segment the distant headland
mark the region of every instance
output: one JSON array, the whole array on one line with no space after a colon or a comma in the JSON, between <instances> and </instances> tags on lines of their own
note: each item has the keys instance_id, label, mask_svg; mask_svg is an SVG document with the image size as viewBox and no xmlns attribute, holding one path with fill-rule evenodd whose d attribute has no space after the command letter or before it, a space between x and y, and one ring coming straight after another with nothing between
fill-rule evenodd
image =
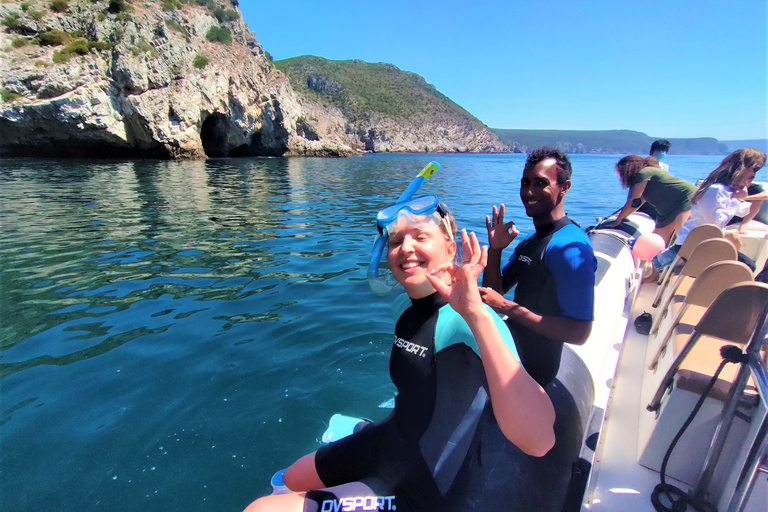
<instances>
[{"instance_id":1,"label":"distant headland","mask_svg":"<svg viewBox=\"0 0 768 512\"><path fill-rule=\"evenodd\" d=\"M647 155L652 142L657 139L664 138L670 141L672 145L669 154L675 155L712 155L725 154L742 147L755 147L765 152L768 148L768 139L740 140L718 140L710 137L692 138L675 138L662 136L650 136L642 132L629 130L599 130L593 131L571 130L535 130L513 129L493 129L503 142L525 150L545 145L557 147L569 153L588 154L634 154Z\"/></svg>"},{"instance_id":2,"label":"distant headland","mask_svg":"<svg viewBox=\"0 0 768 512\"><path fill-rule=\"evenodd\" d=\"M574 153L646 153L654 137L627 130L581 131L491 129L415 73L403 71L393 65L352 60L334 61L308 55L274 62L242 19L237 0L164 0L156 2L133 0L29 0L0 4L0 45L3 49L0 80L0 157L25 156L150 158L171 159L234 156L343 156L373 152L486 153L523 152L546 143ZM672 154L723 154L743 142L702 139L672 139ZM753 141L755 146L765 150L766 141Z\"/></svg>"}]
</instances>

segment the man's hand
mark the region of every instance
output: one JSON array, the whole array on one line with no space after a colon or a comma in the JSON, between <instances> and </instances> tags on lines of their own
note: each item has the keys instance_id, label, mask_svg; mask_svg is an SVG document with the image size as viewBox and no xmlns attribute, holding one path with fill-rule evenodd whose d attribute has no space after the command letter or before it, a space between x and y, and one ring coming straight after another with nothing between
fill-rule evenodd
<instances>
[{"instance_id":1,"label":"man's hand","mask_svg":"<svg viewBox=\"0 0 768 512\"><path fill-rule=\"evenodd\" d=\"M492 211L492 216L486 216L486 226L488 233L489 248L492 250L503 250L512 242L519 232L512 220L505 224L504 221L505 206L503 202L498 209L494 204Z\"/></svg>"},{"instance_id":2,"label":"man's hand","mask_svg":"<svg viewBox=\"0 0 768 512\"><path fill-rule=\"evenodd\" d=\"M485 287L479 288L481 300L499 314L507 314L509 309L516 304L513 302L506 299L499 293L491 288Z\"/></svg>"}]
</instances>

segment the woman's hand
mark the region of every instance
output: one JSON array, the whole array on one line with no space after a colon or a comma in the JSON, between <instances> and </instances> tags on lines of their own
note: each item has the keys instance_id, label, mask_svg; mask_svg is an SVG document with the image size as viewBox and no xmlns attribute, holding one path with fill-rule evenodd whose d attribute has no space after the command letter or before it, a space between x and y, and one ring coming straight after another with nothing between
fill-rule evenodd
<instances>
[{"instance_id":1,"label":"woman's hand","mask_svg":"<svg viewBox=\"0 0 768 512\"><path fill-rule=\"evenodd\" d=\"M441 265L428 274L427 278L436 290L443 296L456 312L462 315L484 310L477 283L478 277L485 267L487 262L487 247L481 247L474 232L467 234L466 230L461 230L462 246L462 263L447 262ZM450 283L446 283L438 274L445 272L450 278Z\"/></svg>"},{"instance_id":2,"label":"woman's hand","mask_svg":"<svg viewBox=\"0 0 768 512\"><path fill-rule=\"evenodd\" d=\"M516 227L513 220L505 224L504 221L505 206L503 202L498 209L494 204L492 211L492 216L486 216L486 226L488 234L489 245L492 250L502 250L508 246L520 232Z\"/></svg>"}]
</instances>

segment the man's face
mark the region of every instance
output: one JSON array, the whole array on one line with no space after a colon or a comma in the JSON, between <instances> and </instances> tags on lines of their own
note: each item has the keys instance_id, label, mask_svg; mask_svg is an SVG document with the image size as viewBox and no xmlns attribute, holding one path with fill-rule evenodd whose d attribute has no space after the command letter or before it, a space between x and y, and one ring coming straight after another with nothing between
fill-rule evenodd
<instances>
[{"instance_id":1,"label":"man's face","mask_svg":"<svg viewBox=\"0 0 768 512\"><path fill-rule=\"evenodd\" d=\"M520 196L528 216L534 219L546 220L552 216L552 212L561 201L570 184L568 181L561 187L557 182L557 164L555 159L549 158L540 162L532 168L525 169L521 181Z\"/></svg>"}]
</instances>

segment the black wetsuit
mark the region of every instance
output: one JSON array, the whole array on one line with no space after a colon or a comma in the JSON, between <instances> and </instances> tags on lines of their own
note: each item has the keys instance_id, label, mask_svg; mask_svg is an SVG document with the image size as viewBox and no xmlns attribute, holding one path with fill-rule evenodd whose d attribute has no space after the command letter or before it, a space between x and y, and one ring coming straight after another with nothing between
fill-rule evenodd
<instances>
[{"instance_id":1,"label":"black wetsuit","mask_svg":"<svg viewBox=\"0 0 768 512\"><path fill-rule=\"evenodd\" d=\"M514 475L513 458L527 457L501 434L491 407L487 381L476 343L465 321L436 293L428 297L411 302L407 297L400 304L390 362L391 377L398 390L393 414L387 419L319 449L316 455L316 467L321 480L329 487L355 482L335 489L307 492L307 498L318 503L320 511L385 510L434 512L439 511L508 511L516 491L510 482ZM499 331L512 352L516 355L514 344L503 322L494 314Z\"/></svg>"},{"instance_id":2,"label":"black wetsuit","mask_svg":"<svg viewBox=\"0 0 768 512\"><path fill-rule=\"evenodd\" d=\"M514 296L515 302L539 315L563 316L578 320L592 321L593 317L594 287L597 262L589 239L582 230L566 216L554 223L537 228L535 233L518 244L512 256L502 271L502 283L505 294L512 286L517 285ZM540 385L545 386L555 379L559 368L563 344L528 329L511 321L507 321L509 328L512 332L523 366Z\"/></svg>"}]
</instances>

